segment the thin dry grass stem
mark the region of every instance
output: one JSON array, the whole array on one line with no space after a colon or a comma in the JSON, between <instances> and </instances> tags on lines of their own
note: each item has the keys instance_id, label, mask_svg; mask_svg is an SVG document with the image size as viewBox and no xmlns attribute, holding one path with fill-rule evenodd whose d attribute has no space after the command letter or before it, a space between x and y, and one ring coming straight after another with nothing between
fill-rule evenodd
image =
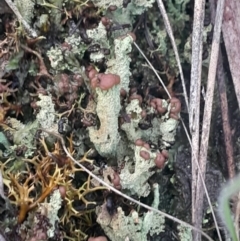
<instances>
[{"instance_id":1,"label":"thin dry grass stem","mask_svg":"<svg viewBox=\"0 0 240 241\"><path fill-rule=\"evenodd\" d=\"M146 56L140 48L136 43L137 42L133 42L133 43L138 50L145 59L147 63L148 63L151 69L152 69L159 81L162 85L169 98L170 100L171 98L171 96L168 90L160 76L158 74L156 70Z\"/></svg>"},{"instance_id":2,"label":"thin dry grass stem","mask_svg":"<svg viewBox=\"0 0 240 241\"><path fill-rule=\"evenodd\" d=\"M227 98L225 80L224 75L224 70L222 60L222 54L220 49L219 56L218 67L217 72L217 76L218 90L220 98L221 111L223 127L224 140L226 151L227 160L228 174L230 179L232 179L235 175L235 166L233 156L233 154L232 133L229 118L228 100Z\"/></svg>"},{"instance_id":3,"label":"thin dry grass stem","mask_svg":"<svg viewBox=\"0 0 240 241\"><path fill-rule=\"evenodd\" d=\"M200 170L194 161L195 157L198 163L199 155L199 138L200 106L200 97L201 81L202 59L202 39L204 16L205 4L205 0L199 0L195 1L194 8L194 15L192 37L192 53L191 64L192 62L191 69L190 95L189 110L189 118L190 130L192 137L192 222L195 227L201 227L200 223L203 222L201 218L199 219L196 213L197 203L196 195L197 185L198 170ZM196 232L193 232L193 240L196 241L200 240Z\"/></svg>"},{"instance_id":4,"label":"thin dry grass stem","mask_svg":"<svg viewBox=\"0 0 240 241\"><path fill-rule=\"evenodd\" d=\"M209 68L207 84L207 90L205 100L203 120L202 125L202 129L200 151L199 160L200 168L198 171L197 185L196 196L196 202L195 213L197 218L196 223L196 227L201 228L202 224L203 195L203 187L200 175L201 172L204 179L205 177L206 169L206 165L208 150L209 138L211 121L213 100L215 83L218 60L219 48L221 31L222 21L223 16L224 4L225 0L219 0L218 3L216 13L214 29L212 45L211 52ZM219 240L222 240L215 216L213 216L219 238ZM198 238L195 240L199 240Z\"/></svg>"},{"instance_id":5,"label":"thin dry grass stem","mask_svg":"<svg viewBox=\"0 0 240 241\"><path fill-rule=\"evenodd\" d=\"M207 189L202 172L199 172L200 178L203 186L204 192L205 190L206 197L212 213L215 224L218 230L218 234L219 234L219 230L216 219L211 202ZM170 95L168 91L160 77L157 72L151 64L149 60L147 58L141 50L140 52L146 60L147 62L150 66L154 72L157 76L159 80L163 86L166 92ZM180 119L187 137L188 140L191 148L192 150L192 143L191 138L189 134L186 126L183 120L180 115ZM200 165L199 165L197 157L193 154L193 161L196 165L197 169L200 170ZM140 49L137 45L136 47L140 50ZM220 239L218 240L221 240L221 236Z\"/></svg>"},{"instance_id":6,"label":"thin dry grass stem","mask_svg":"<svg viewBox=\"0 0 240 241\"><path fill-rule=\"evenodd\" d=\"M13 12L17 17L18 21L22 23L24 27L31 37L36 38L37 36L37 35L36 31L31 28L31 27L22 16L19 11L15 5L12 1L13 0L5 0L5 2L6 2Z\"/></svg>"},{"instance_id":7,"label":"thin dry grass stem","mask_svg":"<svg viewBox=\"0 0 240 241\"><path fill-rule=\"evenodd\" d=\"M218 90L220 98L221 112L223 127L224 140L226 151L227 162L228 174L230 179L234 178L235 174L235 165L233 155L234 155L233 151L232 136L231 128L229 118L228 102L227 98L225 80L224 75L224 71L221 48L219 51L218 67L217 70ZM239 224L240 202L240 194L238 194L238 195L234 200L234 215L235 219L234 221L236 230L239 230ZM237 233L239 239L239 234L237 231Z\"/></svg>"},{"instance_id":8,"label":"thin dry grass stem","mask_svg":"<svg viewBox=\"0 0 240 241\"><path fill-rule=\"evenodd\" d=\"M200 233L209 240L212 241L214 241L208 235L199 229L198 229L187 223L179 219L172 216L161 211L151 207L136 200L123 193L112 186L105 182L94 174L84 166L72 157L72 156L68 151L65 145L64 139L58 134L44 129L40 129L43 131L51 135L55 136L60 139L63 149L66 154L75 164L81 168L93 178L106 187L110 190L117 194L138 205L147 209L148 210L155 212L177 223L187 227L196 231Z\"/></svg>"},{"instance_id":9,"label":"thin dry grass stem","mask_svg":"<svg viewBox=\"0 0 240 241\"><path fill-rule=\"evenodd\" d=\"M181 80L182 84L183 92L187 109L189 112L189 102L184 79L183 72L179 55L177 47L171 26L163 3L162 0L157 0L158 6L162 15L165 27L166 30L170 38L171 43L173 47L174 52L178 66Z\"/></svg>"},{"instance_id":10,"label":"thin dry grass stem","mask_svg":"<svg viewBox=\"0 0 240 241\"><path fill-rule=\"evenodd\" d=\"M223 63L222 52L220 47L219 52L217 71L217 84L220 100L221 112L223 127L224 140L226 151L227 160L228 174L231 179L235 176L235 166L233 158L233 150L232 137L232 133L230 124L229 117L228 103L226 86L225 81L225 73ZM211 17L211 21L214 25L214 22L216 14L216 9L215 2L214 0L210 0Z\"/></svg>"}]
</instances>

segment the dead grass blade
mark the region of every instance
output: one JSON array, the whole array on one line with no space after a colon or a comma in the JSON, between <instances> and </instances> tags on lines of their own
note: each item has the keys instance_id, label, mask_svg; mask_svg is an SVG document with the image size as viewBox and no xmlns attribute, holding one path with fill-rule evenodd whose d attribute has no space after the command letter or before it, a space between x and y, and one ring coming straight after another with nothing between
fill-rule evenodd
<instances>
[{"instance_id":1,"label":"dead grass blade","mask_svg":"<svg viewBox=\"0 0 240 241\"><path fill-rule=\"evenodd\" d=\"M175 39L173 35L173 33L168 17L163 3L162 0L157 0L158 5L163 18L164 23L165 27L166 30L170 38L170 40L172 44L174 52L178 66L181 80L182 84L183 92L186 104L187 109L189 112L189 102L187 93L184 78L181 63L176 44Z\"/></svg>"},{"instance_id":2,"label":"dead grass blade","mask_svg":"<svg viewBox=\"0 0 240 241\"><path fill-rule=\"evenodd\" d=\"M240 73L239 69L240 51L240 42L239 38L240 34L240 1L236 1L226 0L224 12L223 23L222 28L223 36L227 54L232 77L239 108L240 108Z\"/></svg>"},{"instance_id":3,"label":"dead grass blade","mask_svg":"<svg viewBox=\"0 0 240 241\"><path fill-rule=\"evenodd\" d=\"M189 115L190 131L192 135L192 223L196 226L200 227L199 223L203 220L199 220L196 211L196 196L197 184L198 168L194 159L195 157L198 162L199 152L199 132L200 110L200 98L201 80L202 58L202 39L204 16L205 4L205 0L199 0L195 1L194 8L193 33L192 31L192 54L191 63L192 61L191 70L190 96L189 111ZM198 240L197 233L193 233L193 240L196 241Z\"/></svg>"},{"instance_id":4,"label":"dead grass blade","mask_svg":"<svg viewBox=\"0 0 240 241\"><path fill-rule=\"evenodd\" d=\"M197 228L201 228L202 224L202 220L203 198L204 196L202 183L199 172L200 174L200 171L205 179L206 165L209 140L210 127L212 112L212 108L214 91L216 75L218 60L219 49L221 30L223 14L225 0L219 0L218 3L216 13L214 29L212 45L211 51L209 68L207 84L207 90L205 99L204 112L202 124L202 129L200 150L199 161L200 166L200 170L198 170L197 187L196 193L195 208L195 213L197 218L195 223ZM219 238L221 241L221 236L216 220L215 221L216 225L216 229L218 233ZM196 235L196 240L201 240L197 237Z\"/></svg>"}]
</instances>

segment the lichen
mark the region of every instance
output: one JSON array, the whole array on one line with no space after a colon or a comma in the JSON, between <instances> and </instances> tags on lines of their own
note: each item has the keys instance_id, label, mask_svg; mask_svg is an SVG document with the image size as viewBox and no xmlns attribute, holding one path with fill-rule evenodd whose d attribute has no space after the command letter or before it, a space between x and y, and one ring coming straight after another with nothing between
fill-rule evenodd
<instances>
[{"instance_id":1,"label":"lichen","mask_svg":"<svg viewBox=\"0 0 240 241\"><path fill-rule=\"evenodd\" d=\"M48 233L49 238L56 240L56 236L61 232L65 239L78 240L87 240L85 230L92 226L91 215L87 209L98 204L104 198L101 191L106 188L85 173L71 161L69 156L65 155L63 146L50 135L46 139L43 131L35 134L39 128L59 133L65 140L67 149L74 158L85 165L100 178L129 196L150 198L149 193L154 189L154 198L153 207L158 208L160 198L158 186L151 186L151 176L159 172L164 165L158 165L158 154L167 153L165 149L170 147L174 140L178 121L170 117L170 103L166 100L161 100L163 107L167 109L166 113L159 112L150 103L155 94L150 89L156 86L161 91L162 86L153 81L151 75L147 79L145 70L130 82L131 73L136 73L139 69L135 67L135 60L141 67L143 63L132 51L133 34L129 33L133 28L137 16L153 5L154 0L111 1L107 0L80 1L58 0L37 0L33 3L38 5L40 12L30 20L40 35L44 35L47 41L36 44L33 39L25 38L27 44L19 38L20 58L15 59L7 72L24 70L19 89L12 92L12 97L8 98L6 90L7 100L13 101L13 106L5 106L7 112L24 121L19 123L15 117L11 124L3 118L3 125L7 125L10 135L14 160L1 166L6 175L6 183L11 201L19 211L18 217L19 227L31 214L35 219L35 225L29 225L26 234L34 226ZM122 208L120 199L118 212L110 217L104 205L98 214L99 222L108 236L115 241L128 239L142 241L163 231L164 218L154 212L132 210L130 214L125 214ZM160 20L155 13L155 21L147 20L151 32L160 32L160 40L152 38L159 44L160 58L166 66L171 65L172 55L164 28L157 26ZM100 76L113 74L118 78L117 84L109 88L99 88L101 80ZM173 0L169 2L171 16L178 17L173 5L185 9L185 3L190 0L181 0L174 2ZM12 172L12 162L19 163L17 159L21 160L22 172ZM14 78L7 76L9 87L18 86ZM142 100L132 100L132 93L136 90ZM60 131L62 123L68 123L69 131ZM17 111L8 109L17 106L20 102L24 108ZM110 21L108 27L101 24L105 17ZM136 32L138 44L143 46L144 42ZM21 90L24 85L25 100L23 105ZM64 192L64 202L61 198L57 188ZM118 8L113 11L107 8L113 5ZM25 106L32 106L31 112L26 111ZM28 151L24 153L21 145L26 146ZM98 191L99 199L95 199L95 191ZM23 59L27 64L22 68L21 63ZM137 208L126 200L126 205ZM57 127L57 115L61 117ZM29 239L35 239L33 232ZM131 57L134 61L130 68ZM27 124L29 114L31 122ZM29 158L24 158L29 151ZM28 52L23 46L28 46ZM38 217L38 210L42 211ZM145 144L139 145L139 141ZM47 241L47 235L43 239ZM87 152L92 147L92 151Z\"/></svg>"},{"instance_id":2,"label":"lichen","mask_svg":"<svg viewBox=\"0 0 240 241\"><path fill-rule=\"evenodd\" d=\"M51 226L47 231L48 237L50 238L54 236L55 227L55 223L59 221L58 212L61 207L62 201L61 195L60 194L59 189L58 189L54 191L50 198L50 199L49 203L43 203L42 206L47 209L47 216L51 225Z\"/></svg>"},{"instance_id":3,"label":"lichen","mask_svg":"<svg viewBox=\"0 0 240 241\"><path fill-rule=\"evenodd\" d=\"M127 114L132 117L130 121L131 122L126 122L121 125L121 129L125 131L127 135L129 142L130 140L133 144L138 138L139 140L142 136L142 132L139 127L139 124L142 118L141 114L142 110L142 109L139 104L139 100L135 99L133 100L131 100L131 101L126 108L126 114Z\"/></svg>"},{"instance_id":4,"label":"lichen","mask_svg":"<svg viewBox=\"0 0 240 241\"><path fill-rule=\"evenodd\" d=\"M52 102L52 100L51 95L44 95L40 94L39 96L40 100L36 102L37 106L41 107L36 117L37 120L41 127L45 129L49 129L53 127L55 119L55 114L54 105Z\"/></svg>"},{"instance_id":5,"label":"lichen","mask_svg":"<svg viewBox=\"0 0 240 241\"><path fill-rule=\"evenodd\" d=\"M50 50L47 51L47 55L49 58L51 65L52 68L55 69L60 69L59 66L61 66L63 63L63 55L61 49L57 47L51 47Z\"/></svg>"},{"instance_id":6,"label":"lichen","mask_svg":"<svg viewBox=\"0 0 240 241\"><path fill-rule=\"evenodd\" d=\"M177 230L178 228L179 233L178 233L180 240L189 241L193 240L192 235L192 230L189 228L182 225L178 225Z\"/></svg>"},{"instance_id":7,"label":"lichen","mask_svg":"<svg viewBox=\"0 0 240 241\"><path fill-rule=\"evenodd\" d=\"M14 3L18 9L21 14L23 18L26 22L30 23L32 18L33 18L34 14L34 5L35 5L34 1L30 0L15 0Z\"/></svg>"},{"instance_id":8,"label":"lichen","mask_svg":"<svg viewBox=\"0 0 240 241\"><path fill-rule=\"evenodd\" d=\"M163 148L170 147L175 141L176 129L178 125L178 120L171 118L165 119L164 117L160 119L159 128L161 139L161 143L163 146Z\"/></svg>"},{"instance_id":9,"label":"lichen","mask_svg":"<svg viewBox=\"0 0 240 241\"><path fill-rule=\"evenodd\" d=\"M140 7L148 8L153 6L151 5L156 1L154 0L133 0L133 3Z\"/></svg>"},{"instance_id":10,"label":"lichen","mask_svg":"<svg viewBox=\"0 0 240 241\"><path fill-rule=\"evenodd\" d=\"M154 171L150 171L150 167L151 168L155 166L154 160L156 156L156 154L150 151L143 147L138 146L134 146L134 156L133 160L129 159L131 160L126 161L125 165L121 172L120 177L120 182L123 190L128 193L132 195L133 195L137 194L139 197L143 196L145 197L149 195L150 191L150 186L147 181L154 173ZM140 156L140 151L144 151L149 153L150 155L150 159L146 160Z\"/></svg>"},{"instance_id":11,"label":"lichen","mask_svg":"<svg viewBox=\"0 0 240 241\"><path fill-rule=\"evenodd\" d=\"M114 46L115 58L108 61L107 64L108 67L107 72L119 75L121 80L120 84L120 88L124 88L127 92L129 88L129 79L131 75L130 69L129 64L130 66L131 58L127 55L131 52L132 48L131 44L133 43L133 38L129 35L126 36L121 38L114 39Z\"/></svg>"},{"instance_id":12,"label":"lichen","mask_svg":"<svg viewBox=\"0 0 240 241\"><path fill-rule=\"evenodd\" d=\"M125 132L127 136L129 141L133 143L138 139L142 139L146 141L150 141L156 144L160 143L160 148L165 149L169 147L173 144L175 140L176 130L179 121L175 119L169 117L170 110L171 106L166 100L162 100L162 105L168 110L165 114L161 116L157 116L152 119L151 124L152 126L146 130L139 129L139 124L142 119L141 115L142 109L139 104L138 100L133 100L126 106L126 113L130 116L130 122L126 122L121 125L121 129ZM150 113L153 111L152 108L148 108L148 112Z\"/></svg>"},{"instance_id":13,"label":"lichen","mask_svg":"<svg viewBox=\"0 0 240 241\"><path fill-rule=\"evenodd\" d=\"M93 0L94 5L99 7L102 8L107 9L109 7L113 5L117 7L122 7L123 1L124 0L115 1L114 4L112 0Z\"/></svg>"},{"instance_id":14,"label":"lichen","mask_svg":"<svg viewBox=\"0 0 240 241\"><path fill-rule=\"evenodd\" d=\"M115 154L120 137L118 131L118 115L121 108L120 101L120 93L119 84L106 91L100 89L96 89L97 97L97 102L96 111L98 115L100 122L100 128L96 130L96 127L89 127L89 134L90 140L94 143L95 147L99 153L103 156L114 156Z\"/></svg>"},{"instance_id":15,"label":"lichen","mask_svg":"<svg viewBox=\"0 0 240 241\"><path fill-rule=\"evenodd\" d=\"M100 22L97 28L87 30L86 32L88 36L88 37L92 39L92 43L90 44L98 44L102 47L106 48L110 48L109 42L107 36L107 31L105 26Z\"/></svg>"},{"instance_id":16,"label":"lichen","mask_svg":"<svg viewBox=\"0 0 240 241\"><path fill-rule=\"evenodd\" d=\"M189 13L187 13L187 4L191 1L187 0L178 0L176 1L170 0L166 2L166 8L168 15L169 21L173 30L174 37L178 50L180 54L180 58L184 61L184 49L185 39L187 39L189 34L187 33L186 28L189 24L190 20L189 19ZM168 36L163 19L163 18L155 14L149 14L149 20L152 24L151 32L148 33L154 41L158 47L153 51L157 53L161 56L161 61L164 67L166 64L173 73L178 73L178 67L173 49L171 43L170 39Z\"/></svg>"},{"instance_id":17,"label":"lichen","mask_svg":"<svg viewBox=\"0 0 240 241\"><path fill-rule=\"evenodd\" d=\"M90 59L94 62L98 62L102 61L105 57L103 53L99 52L95 52L97 53L91 53L90 55Z\"/></svg>"},{"instance_id":18,"label":"lichen","mask_svg":"<svg viewBox=\"0 0 240 241\"><path fill-rule=\"evenodd\" d=\"M8 140L2 131L1 133L0 131L0 146L1 144L0 153L0 157L1 157L7 152L10 150L10 144Z\"/></svg>"},{"instance_id":19,"label":"lichen","mask_svg":"<svg viewBox=\"0 0 240 241\"><path fill-rule=\"evenodd\" d=\"M8 118L6 122L11 128L9 130L10 135L14 136L13 137L13 141L14 145L10 148L12 149L16 149L18 147L23 146L27 148L26 152L24 154L25 158L30 157L33 155L34 150L36 150L36 148L34 145L34 140L36 132L39 126L38 122L36 121L25 124L22 123L18 120L14 118Z\"/></svg>"},{"instance_id":20,"label":"lichen","mask_svg":"<svg viewBox=\"0 0 240 241\"><path fill-rule=\"evenodd\" d=\"M66 37L63 45L56 45L55 47L51 47L50 50L47 51L47 55L50 61L51 65L51 66L57 73L63 70L69 70L76 73L81 67L79 64L78 59L82 58L87 48L87 45L83 44L82 43L81 37L76 35L71 35L73 36ZM65 47L64 44L68 46L69 47Z\"/></svg>"},{"instance_id":21,"label":"lichen","mask_svg":"<svg viewBox=\"0 0 240 241\"><path fill-rule=\"evenodd\" d=\"M116 2L114 2L110 0L93 0L94 5L95 5L99 7L106 9L111 6L116 6L118 8L123 8L123 6L124 0L114 1ZM132 0L133 4L137 6L137 7L141 7L146 10L146 8L151 7L154 2L154 0ZM131 3L131 2L128 4L129 6Z\"/></svg>"},{"instance_id":22,"label":"lichen","mask_svg":"<svg viewBox=\"0 0 240 241\"><path fill-rule=\"evenodd\" d=\"M164 227L165 219L160 215L154 212L149 211L143 215L139 217L138 211L133 210L127 217L120 206L112 218L106 210L106 206L105 204L101 207L96 210L98 216L97 221L101 226L110 240L119 241L125 240L138 241L144 241L148 240L147 235L153 236L154 234L158 234L164 231ZM158 208L159 200L159 193L158 186L156 183L154 186L154 197L153 206Z\"/></svg>"},{"instance_id":23,"label":"lichen","mask_svg":"<svg viewBox=\"0 0 240 241\"><path fill-rule=\"evenodd\" d=\"M118 116L121 108L120 101L120 92L121 88L128 90L130 72L129 69L130 59L127 55L131 50L131 44L133 40L131 36L125 36L124 38L118 39L114 41L115 47L115 59L111 59L108 63L108 68L106 73L110 73L119 75L121 80L120 84L114 86L110 89L106 91L96 87L97 101L96 108L96 112L100 121L100 126L98 130L96 127L89 127L89 135L90 139L93 143L98 152L103 156L107 157L116 155L116 151L117 147L120 137L118 131Z\"/></svg>"}]
</instances>

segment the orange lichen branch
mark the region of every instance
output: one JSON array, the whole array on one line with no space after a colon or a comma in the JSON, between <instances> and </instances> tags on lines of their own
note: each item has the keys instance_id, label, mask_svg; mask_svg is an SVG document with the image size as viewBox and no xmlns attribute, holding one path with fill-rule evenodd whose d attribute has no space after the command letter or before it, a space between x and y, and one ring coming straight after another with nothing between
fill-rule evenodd
<instances>
[{"instance_id":1,"label":"orange lichen branch","mask_svg":"<svg viewBox=\"0 0 240 241\"><path fill-rule=\"evenodd\" d=\"M49 158L47 157L48 160L47 165L40 165L44 163L39 163L35 162L36 168L36 175L31 174L27 177L23 183L20 182L20 177L22 178L21 174L14 175L10 173L6 174L10 178L10 182L4 182L9 189L9 197L14 197L15 201L11 201L19 207L18 223L22 223L25 219L28 212L34 208L40 203L44 201L45 197L46 199L52 191L58 184L63 182L65 177L64 176L61 169L55 163L54 168L54 172L52 175L48 175L46 171L49 171L49 167L53 166L51 162L49 162ZM31 197L32 193L35 189L37 183L41 183L42 189L41 193L37 198Z\"/></svg>"},{"instance_id":2,"label":"orange lichen branch","mask_svg":"<svg viewBox=\"0 0 240 241\"><path fill-rule=\"evenodd\" d=\"M13 186L14 186L10 191L10 196L14 196L15 200L13 203L14 203L21 208L20 209L18 217L18 223L22 223L24 220L28 211L30 210L29 207L29 206L32 202L33 204L34 198L29 198L30 194L34 189L35 188L33 183L29 184L29 182L33 180L34 176L32 175L29 176L22 185L17 181L19 174L15 177L11 174L9 172L9 176Z\"/></svg>"},{"instance_id":3,"label":"orange lichen branch","mask_svg":"<svg viewBox=\"0 0 240 241\"><path fill-rule=\"evenodd\" d=\"M91 164L93 164L93 160L88 159L87 156L90 155L88 154L92 152L92 149L89 149L84 155L79 162L82 163L83 162L87 162Z\"/></svg>"},{"instance_id":4,"label":"orange lichen branch","mask_svg":"<svg viewBox=\"0 0 240 241\"><path fill-rule=\"evenodd\" d=\"M44 148L45 152L48 153L49 151L45 141L44 138L39 140L41 141L40 142Z\"/></svg>"},{"instance_id":5,"label":"orange lichen branch","mask_svg":"<svg viewBox=\"0 0 240 241\"><path fill-rule=\"evenodd\" d=\"M107 188L103 186L93 187L91 187L91 177L89 174L88 179L78 190L78 194L79 200L82 200L85 204L87 206L90 204L96 204L96 202L90 202L85 199L85 197L88 193L93 192L98 190L102 190Z\"/></svg>"},{"instance_id":6,"label":"orange lichen branch","mask_svg":"<svg viewBox=\"0 0 240 241\"><path fill-rule=\"evenodd\" d=\"M29 207L29 209L31 209L37 206L37 204L42 202L52 191L63 179L64 178L61 172L61 169L56 166L55 171L53 175L49 177L49 184L43 189L42 193L36 201L32 203Z\"/></svg>"}]
</instances>

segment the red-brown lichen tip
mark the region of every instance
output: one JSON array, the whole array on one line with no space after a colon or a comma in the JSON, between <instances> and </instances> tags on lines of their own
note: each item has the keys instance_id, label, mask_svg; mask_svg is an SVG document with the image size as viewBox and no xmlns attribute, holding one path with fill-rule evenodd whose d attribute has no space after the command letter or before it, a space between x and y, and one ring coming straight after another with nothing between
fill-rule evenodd
<instances>
[{"instance_id":1,"label":"red-brown lichen tip","mask_svg":"<svg viewBox=\"0 0 240 241\"><path fill-rule=\"evenodd\" d=\"M168 159L169 155L167 150L162 150L161 152L163 156L167 159Z\"/></svg>"},{"instance_id":2,"label":"red-brown lichen tip","mask_svg":"<svg viewBox=\"0 0 240 241\"><path fill-rule=\"evenodd\" d=\"M120 177L118 173L116 172L114 172L113 177L113 179L111 180L115 188L116 187L120 186Z\"/></svg>"},{"instance_id":3,"label":"red-brown lichen tip","mask_svg":"<svg viewBox=\"0 0 240 241\"><path fill-rule=\"evenodd\" d=\"M91 79L90 80L91 87L95 89L97 87L99 87L99 81L97 77L98 76L95 77Z\"/></svg>"},{"instance_id":4,"label":"red-brown lichen tip","mask_svg":"<svg viewBox=\"0 0 240 241\"><path fill-rule=\"evenodd\" d=\"M147 151L143 150L141 150L140 153L140 155L143 159L148 160L150 159L150 155Z\"/></svg>"},{"instance_id":5,"label":"red-brown lichen tip","mask_svg":"<svg viewBox=\"0 0 240 241\"><path fill-rule=\"evenodd\" d=\"M155 109L161 114L163 114L168 110L162 106L162 99L158 98L153 98L150 103L151 106Z\"/></svg>"},{"instance_id":6,"label":"red-brown lichen tip","mask_svg":"<svg viewBox=\"0 0 240 241\"><path fill-rule=\"evenodd\" d=\"M135 141L135 145L138 146L143 146L144 142L142 139L138 139Z\"/></svg>"},{"instance_id":7,"label":"red-brown lichen tip","mask_svg":"<svg viewBox=\"0 0 240 241\"><path fill-rule=\"evenodd\" d=\"M115 74L105 74L101 73L97 75L98 80L99 78L99 83L97 87L98 87L102 90L107 90L111 88L115 85L118 85L120 82L120 76Z\"/></svg>"},{"instance_id":8,"label":"red-brown lichen tip","mask_svg":"<svg viewBox=\"0 0 240 241\"><path fill-rule=\"evenodd\" d=\"M157 155L154 161L155 161L155 165L160 169L162 169L164 166L166 159L163 155L164 154L158 153L157 154Z\"/></svg>"},{"instance_id":9,"label":"red-brown lichen tip","mask_svg":"<svg viewBox=\"0 0 240 241\"><path fill-rule=\"evenodd\" d=\"M104 26L108 26L111 22L110 19L105 16L104 15L101 19L101 21Z\"/></svg>"}]
</instances>

